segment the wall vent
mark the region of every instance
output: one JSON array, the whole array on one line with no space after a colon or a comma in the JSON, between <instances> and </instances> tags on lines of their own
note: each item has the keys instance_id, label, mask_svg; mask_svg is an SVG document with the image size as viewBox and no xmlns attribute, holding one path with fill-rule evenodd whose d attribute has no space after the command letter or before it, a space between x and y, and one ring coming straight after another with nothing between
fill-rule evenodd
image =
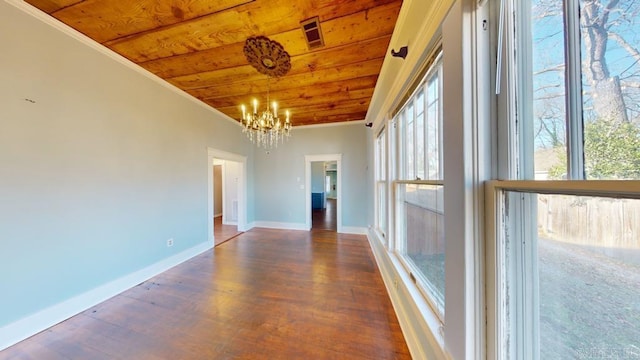
<instances>
[{"instance_id":1,"label":"wall vent","mask_svg":"<svg viewBox=\"0 0 640 360\"><path fill-rule=\"evenodd\" d=\"M310 50L324 46L324 41L320 25L319 19L316 15L316 17L305 20L301 22L301 26L308 46Z\"/></svg>"}]
</instances>

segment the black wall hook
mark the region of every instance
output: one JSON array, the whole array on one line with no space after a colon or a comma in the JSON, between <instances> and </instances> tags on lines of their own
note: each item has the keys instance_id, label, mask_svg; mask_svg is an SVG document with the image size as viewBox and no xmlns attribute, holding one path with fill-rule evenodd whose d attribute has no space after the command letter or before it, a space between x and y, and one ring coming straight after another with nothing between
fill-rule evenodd
<instances>
[{"instance_id":1,"label":"black wall hook","mask_svg":"<svg viewBox=\"0 0 640 360\"><path fill-rule=\"evenodd\" d=\"M397 52L393 49L391 49L391 55L395 57L400 57L404 59L405 59L408 53L408 46L403 46Z\"/></svg>"}]
</instances>

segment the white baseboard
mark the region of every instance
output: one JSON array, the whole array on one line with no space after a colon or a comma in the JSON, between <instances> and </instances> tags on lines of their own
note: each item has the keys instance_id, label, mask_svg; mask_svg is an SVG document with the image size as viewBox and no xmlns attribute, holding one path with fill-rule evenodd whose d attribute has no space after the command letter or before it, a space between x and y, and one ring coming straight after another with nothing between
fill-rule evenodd
<instances>
[{"instance_id":1,"label":"white baseboard","mask_svg":"<svg viewBox=\"0 0 640 360\"><path fill-rule=\"evenodd\" d=\"M260 221L256 221L252 223L253 227L257 227L277 229L290 230L301 230L308 231L306 224L302 223L288 223L282 222Z\"/></svg>"},{"instance_id":2,"label":"white baseboard","mask_svg":"<svg viewBox=\"0 0 640 360\"><path fill-rule=\"evenodd\" d=\"M402 265L388 252L375 231L369 227L367 235L370 245L399 322L410 352L413 359L449 359L444 350L444 339L440 332L440 322L427 303L422 297L421 293L405 271L401 271L397 269L403 269Z\"/></svg>"},{"instance_id":3,"label":"white baseboard","mask_svg":"<svg viewBox=\"0 0 640 360\"><path fill-rule=\"evenodd\" d=\"M250 230L255 227L255 222L250 222L252 223L246 223L244 228L243 229L239 223L238 227L238 231L245 232Z\"/></svg>"},{"instance_id":4,"label":"white baseboard","mask_svg":"<svg viewBox=\"0 0 640 360\"><path fill-rule=\"evenodd\" d=\"M306 224L302 223L289 223L283 222L261 221L256 221L249 224L249 229L256 227L268 228L275 229L292 230L296 230L309 231L310 229ZM340 229L339 233L350 234L367 235L367 228L363 227L350 227L344 226Z\"/></svg>"},{"instance_id":5,"label":"white baseboard","mask_svg":"<svg viewBox=\"0 0 640 360\"><path fill-rule=\"evenodd\" d=\"M215 213L214 218L221 217L222 217L223 214L221 213L217 214L216 215Z\"/></svg>"},{"instance_id":6,"label":"white baseboard","mask_svg":"<svg viewBox=\"0 0 640 360\"><path fill-rule=\"evenodd\" d=\"M341 233L348 234L367 235L368 231L367 228L363 227L354 227L342 226L340 231L339 232Z\"/></svg>"},{"instance_id":7,"label":"white baseboard","mask_svg":"<svg viewBox=\"0 0 640 360\"><path fill-rule=\"evenodd\" d=\"M236 221L223 221L222 224L224 225L228 225L237 226L238 224L238 222Z\"/></svg>"},{"instance_id":8,"label":"white baseboard","mask_svg":"<svg viewBox=\"0 0 640 360\"><path fill-rule=\"evenodd\" d=\"M214 243L207 241L149 266L145 268L110 282L84 293L52 306L0 328L0 351L86 310L147 280L175 266L212 248Z\"/></svg>"}]
</instances>

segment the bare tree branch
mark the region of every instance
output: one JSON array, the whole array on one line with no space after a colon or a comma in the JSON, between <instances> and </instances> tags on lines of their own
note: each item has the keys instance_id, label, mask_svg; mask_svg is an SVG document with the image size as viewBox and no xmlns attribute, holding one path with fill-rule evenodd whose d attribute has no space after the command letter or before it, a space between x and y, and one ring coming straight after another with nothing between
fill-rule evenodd
<instances>
[{"instance_id":1,"label":"bare tree branch","mask_svg":"<svg viewBox=\"0 0 640 360\"><path fill-rule=\"evenodd\" d=\"M608 37L613 39L624 49L633 57L636 63L640 61L640 52L636 49L617 33L609 31L611 32L608 33Z\"/></svg>"}]
</instances>

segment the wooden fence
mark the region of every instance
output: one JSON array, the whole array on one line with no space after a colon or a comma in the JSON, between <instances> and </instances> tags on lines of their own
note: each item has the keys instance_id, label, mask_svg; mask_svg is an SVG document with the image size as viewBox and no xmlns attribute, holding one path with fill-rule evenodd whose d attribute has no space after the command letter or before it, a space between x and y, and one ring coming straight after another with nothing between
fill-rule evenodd
<instances>
[{"instance_id":1,"label":"wooden fence","mask_svg":"<svg viewBox=\"0 0 640 360\"><path fill-rule=\"evenodd\" d=\"M549 195L539 194L538 199L538 230L540 236L554 240L589 246L625 249L640 249L640 200L621 199L559 195Z\"/></svg>"},{"instance_id":2,"label":"wooden fence","mask_svg":"<svg viewBox=\"0 0 640 360\"><path fill-rule=\"evenodd\" d=\"M408 254L419 254L423 255L444 254L445 249L444 228L444 217L442 213L428 209L406 202L405 203L406 227L406 234L407 244L406 249Z\"/></svg>"}]
</instances>

